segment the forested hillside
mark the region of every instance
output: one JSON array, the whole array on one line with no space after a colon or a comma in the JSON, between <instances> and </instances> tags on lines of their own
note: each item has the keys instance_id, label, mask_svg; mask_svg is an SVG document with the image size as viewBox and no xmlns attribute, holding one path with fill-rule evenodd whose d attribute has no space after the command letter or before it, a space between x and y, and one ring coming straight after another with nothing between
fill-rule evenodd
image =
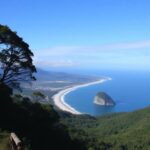
<instances>
[{"instance_id":1,"label":"forested hillside","mask_svg":"<svg viewBox=\"0 0 150 150\"><path fill-rule=\"evenodd\" d=\"M66 115L68 114L63 115L63 117L62 121L66 123L69 126L70 132L72 139L76 139L76 138L81 140L88 144L88 147L91 147L92 149L99 150L108 150L106 149L115 150L141 150L141 149L145 150L149 150L150 148L150 108L144 108L146 109L135 111L136 112L124 113L118 113L96 118L89 116L82 116Z\"/></svg>"},{"instance_id":2,"label":"forested hillside","mask_svg":"<svg viewBox=\"0 0 150 150\"><path fill-rule=\"evenodd\" d=\"M28 98L23 97L21 101L7 97L3 100L1 96L0 107L0 116L1 120L0 129L1 136L0 141L0 146L6 147L6 143L8 139L8 133L12 132L16 132L23 141L25 147L29 150L46 150L54 148L55 150L60 149L69 150L73 150L77 149L82 150L120 150L148 150L150 147L150 108L145 108L145 109L129 113L118 113L96 118L91 116L85 115L72 115L68 113L61 112L57 113L51 106L38 104L39 103L31 103Z\"/></svg>"},{"instance_id":3,"label":"forested hillside","mask_svg":"<svg viewBox=\"0 0 150 150\"><path fill-rule=\"evenodd\" d=\"M52 149L58 150L62 149L66 150L85 149L84 145L80 143L80 141L71 140L71 139L68 133L67 127L61 123L60 124L59 117L56 111L54 111L53 107L49 105L44 105L37 103L32 103L30 99L23 97L21 101L16 99L11 98L8 94L8 96L1 93L0 94L0 116L1 120L0 127L0 135L4 135L4 131L6 132L7 130L7 135L6 139L7 139L10 132L14 132L20 137L24 144L27 150L46 150L54 148ZM4 141L5 136L0 136L0 143L4 144L8 141Z\"/></svg>"}]
</instances>

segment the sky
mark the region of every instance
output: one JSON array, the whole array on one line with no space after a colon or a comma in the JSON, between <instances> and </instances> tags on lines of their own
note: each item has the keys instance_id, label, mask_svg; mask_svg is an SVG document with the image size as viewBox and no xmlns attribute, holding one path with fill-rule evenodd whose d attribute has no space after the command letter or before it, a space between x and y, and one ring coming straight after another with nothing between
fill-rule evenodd
<instances>
[{"instance_id":1,"label":"sky","mask_svg":"<svg viewBox=\"0 0 150 150\"><path fill-rule=\"evenodd\" d=\"M90 69L98 69L145 70L150 70L150 8L149 10L150 0L10 0L0 0L0 24L9 26L13 31L17 31L17 34L23 38L29 45L34 54L34 64L39 67L49 70L53 70Z\"/></svg>"}]
</instances>

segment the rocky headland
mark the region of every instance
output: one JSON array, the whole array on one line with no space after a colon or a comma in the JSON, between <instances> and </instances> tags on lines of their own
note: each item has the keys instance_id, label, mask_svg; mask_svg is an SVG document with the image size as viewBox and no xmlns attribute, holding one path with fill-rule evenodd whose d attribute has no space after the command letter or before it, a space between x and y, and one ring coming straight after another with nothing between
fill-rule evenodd
<instances>
[{"instance_id":1,"label":"rocky headland","mask_svg":"<svg viewBox=\"0 0 150 150\"><path fill-rule=\"evenodd\" d=\"M115 104L114 100L106 93L104 92L101 92L97 93L97 94L94 99L94 103L98 105L105 106L111 106L115 105Z\"/></svg>"}]
</instances>

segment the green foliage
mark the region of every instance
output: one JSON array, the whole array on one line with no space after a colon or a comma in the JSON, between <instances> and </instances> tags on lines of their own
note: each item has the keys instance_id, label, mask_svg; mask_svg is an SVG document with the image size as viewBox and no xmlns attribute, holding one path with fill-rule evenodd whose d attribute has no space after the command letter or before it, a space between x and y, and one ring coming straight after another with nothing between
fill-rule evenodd
<instances>
[{"instance_id":1,"label":"green foliage","mask_svg":"<svg viewBox=\"0 0 150 150\"><path fill-rule=\"evenodd\" d=\"M37 92L33 92L33 95L38 97L45 98L45 95L39 91L35 91Z\"/></svg>"},{"instance_id":2,"label":"green foliage","mask_svg":"<svg viewBox=\"0 0 150 150\"><path fill-rule=\"evenodd\" d=\"M85 150L84 145L78 140L71 140L70 136L69 136L67 127L61 123L59 121L59 117L57 113L54 111L53 106L36 103L32 103L30 99L28 98L24 98L23 97L21 101L16 100L12 100L9 96L4 96L1 92L0 95L0 99L1 97L0 106L0 119L1 117L0 129L5 130L9 132L15 132L23 141L26 146L30 150L47 150L52 148L52 147L56 150L64 149L65 150L73 150L77 149L81 150Z\"/></svg>"},{"instance_id":3,"label":"green foliage","mask_svg":"<svg viewBox=\"0 0 150 150\"><path fill-rule=\"evenodd\" d=\"M35 80L35 77L31 74L37 71L36 70L36 69L32 62L32 58L33 54L29 48L29 45L23 41L23 39L16 34L18 33L11 31L11 29L10 28L6 26L0 25L0 69L2 70L0 74L0 82L4 83L7 85L11 87L19 88L19 85L21 81L26 81Z\"/></svg>"},{"instance_id":4,"label":"green foliage","mask_svg":"<svg viewBox=\"0 0 150 150\"><path fill-rule=\"evenodd\" d=\"M37 102L46 98L46 97L43 93L39 91L36 91L32 93L32 95L33 99Z\"/></svg>"},{"instance_id":5,"label":"green foliage","mask_svg":"<svg viewBox=\"0 0 150 150\"><path fill-rule=\"evenodd\" d=\"M30 150L47 150L53 147L57 150L61 149L68 150L126 150L150 150L150 108L145 108L145 109L129 113L118 113L100 117L95 118L88 115L72 115L68 113L59 113L61 117L61 123L60 118L54 110L52 106L46 105L42 105L38 103L31 103L30 99L19 95L14 96L15 102L8 96L3 93L0 93L0 115L1 121L0 128L9 132L16 132L19 137L23 140L26 146ZM15 99L18 98L18 100Z\"/></svg>"},{"instance_id":6,"label":"green foliage","mask_svg":"<svg viewBox=\"0 0 150 150\"><path fill-rule=\"evenodd\" d=\"M94 148L96 150L145 150L149 150L150 148L150 108L145 108L145 109L129 113L119 113L105 116L101 117L93 118L89 116L84 116L64 115L62 121L66 123L69 127L69 129L72 139L77 138L84 141L88 147Z\"/></svg>"}]
</instances>

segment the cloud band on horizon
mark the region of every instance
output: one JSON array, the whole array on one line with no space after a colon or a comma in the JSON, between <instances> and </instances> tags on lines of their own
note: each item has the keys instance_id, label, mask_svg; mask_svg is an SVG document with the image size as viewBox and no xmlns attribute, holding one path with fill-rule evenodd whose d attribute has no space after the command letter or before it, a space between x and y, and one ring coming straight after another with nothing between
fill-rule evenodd
<instances>
[{"instance_id":1,"label":"cloud band on horizon","mask_svg":"<svg viewBox=\"0 0 150 150\"><path fill-rule=\"evenodd\" d=\"M38 50L35 52L35 56L34 61L38 66L49 67L55 67L59 68L60 67L77 67L81 68L94 67L99 66L101 69L102 65L103 67L114 68L132 68L141 67L145 68L149 67L150 69L150 59L149 61L150 55L150 40L146 40L148 41L140 41L123 43L111 44L96 46L58 46L43 50L42 51Z\"/></svg>"}]
</instances>

